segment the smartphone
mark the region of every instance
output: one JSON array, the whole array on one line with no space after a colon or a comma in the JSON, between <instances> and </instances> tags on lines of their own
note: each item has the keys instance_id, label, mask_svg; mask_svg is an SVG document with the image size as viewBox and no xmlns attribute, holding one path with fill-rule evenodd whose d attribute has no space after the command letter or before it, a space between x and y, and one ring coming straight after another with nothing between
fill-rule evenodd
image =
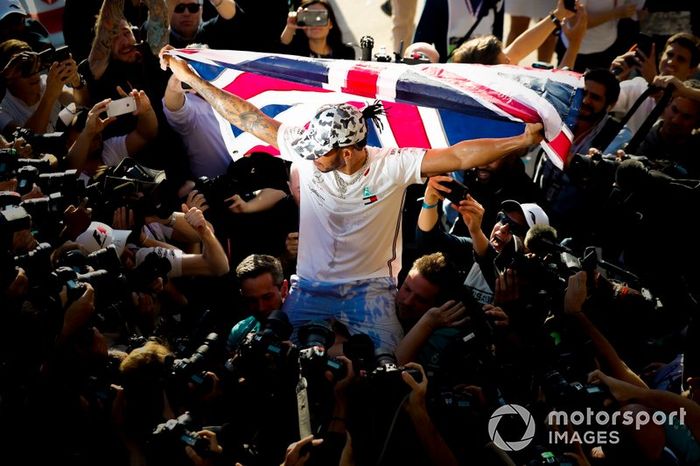
<instances>
[{"instance_id":1,"label":"smartphone","mask_svg":"<svg viewBox=\"0 0 700 466\"><path fill-rule=\"evenodd\" d=\"M466 185L456 180L450 181L452 182L440 183L447 187L452 191L449 193L445 193L445 197L453 203L458 205L462 199L463 201L469 193L469 189Z\"/></svg>"},{"instance_id":2,"label":"smartphone","mask_svg":"<svg viewBox=\"0 0 700 466\"><path fill-rule=\"evenodd\" d=\"M532 68L550 70L552 70L555 66L550 63L545 62L541 61L536 61L532 63Z\"/></svg>"},{"instance_id":3,"label":"smartphone","mask_svg":"<svg viewBox=\"0 0 700 466\"><path fill-rule=\"evenodd\" d=\"M636 50L638 50L643 53L646 57L650 57L650 56L654 42L653 38L649 35L642 33L640 33L637 38L636 42L637 46ZM651 57L652 59L655 57Z\"/></svg>"},{"instance_id":4,"label":"smartphone","mask_svg":"<svg viewBox=\"0 0 700 466\"><path fill-rule=\"evenodd\" d=\"M575 12L577 11L576 6L576 0L564 0L564 8L570 11Z\"/></svg>"},{"instance_id":5,"label":"smartphone","mask_svg":"<svg viewBox=\"0 0 700 466\"><path fill-rule=\"evenodd\" d=\"M302 27L324 27L328 25L329 18L328 15L328 10L322 10L308 9L306 8L297 13L296 22L297 26Z\"/></svg>"},{"instance_id":6,"label":"smartphone","mask_svg":"<svg viewBox=\"0 0 700 466\"><path fill-rule=\"evenodd\" d=\"M136 106L134 97L128 96L123 98L113 101L108 104L107 111L107 117L114 117L129 113L130 113L136 110Z\"/></svg>"}]
</instances>

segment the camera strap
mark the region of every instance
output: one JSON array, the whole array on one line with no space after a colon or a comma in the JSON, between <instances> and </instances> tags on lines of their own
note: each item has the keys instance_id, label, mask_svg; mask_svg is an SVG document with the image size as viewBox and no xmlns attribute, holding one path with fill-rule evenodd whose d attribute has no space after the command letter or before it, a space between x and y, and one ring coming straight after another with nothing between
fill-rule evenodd
<instances>
[{"instance_id":1,"label":"camera strap","mask_svg":"<svg viewBox=\"0 0 700 466\"><path fill-rule=\"evenodd\" d=\"M621 119L609 118L605 126L591 142L591 146L604 151L610 144L624 127L646 99L661 89L654 86L649 86L636 100L632 106ZM674 87L667 87L664 91L662 98L658 101L655 107L646 118L640 128L626 147L626 152L633 152L644 138L667 104L670 99ZM634 140L636 144L630 149Z\"/></svg>"},{"instance_id":2,"label":"camera strap","mask_svg":"<svg viewBox=\"0 0 700 466\"><path fill-rule=\"evenodd\" d=\"M306 378L301 374L296 385L296 394L299 430L300 440L312 434L310 414L307 386L308 386Z\"/></svg>"}]
</instances>

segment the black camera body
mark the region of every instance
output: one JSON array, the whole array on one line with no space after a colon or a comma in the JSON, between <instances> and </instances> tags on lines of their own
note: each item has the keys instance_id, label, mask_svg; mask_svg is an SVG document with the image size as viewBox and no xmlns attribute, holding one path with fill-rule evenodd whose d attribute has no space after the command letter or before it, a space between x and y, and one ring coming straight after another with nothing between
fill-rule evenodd
<instances>
[{"instance_id":1,"label":"black camera body","mask_svg":"<svg viewBox=\"0 0 700 466\"><path fill-rule=\"evenodd\" d=\"M188 411L176 418L170 419L164 423L159 424L154 430L149 441L149 446L152 454L159 459L178 457L176 452L180 451L184 456L184 447L189 446L193 448L198 455L205 458L211 455L208 440L199 436L193 428L193 419L189 412Z\"/></svg>"},{"instance_id":2,"label":"black camera body","mask_svg":"<svg viewBox=\"0 0 700 466\"><path fill-rule=\"evenodd\" d=\"M69 46L66 45L56 48L51 47L37 54L39 58L41 65L41 71L45 71L49 69L52 63L57 62L62 62L72 57L70 51Z\"/></svg>"},{"instance_id":3,"label":"black camera body","mask_svg":"<svg viewBox=\"0 0 700 466\"><path fill-rule=\"evenodd\" d=\"M241 192L241 184L238 179L228 174L224 174L211 178L204 176L197 178L194 189L203 194L210 207L215 208L224 208L231 204L227 199L236 194L240 195L243 200L247 202L256 196L252 193Z\"/></svg>"},{"instance_id":4,"label":"black camera body","mask_svg":"<svg viewBox=\"0 0 700 466\"><path fill-rule=\"evenodd\" d=\"M548 403L557 408L574 408L578 409L587 407L603 409L605 400L611 398L610 393L604 385L590 384L582 383L578 381L571 381L562 375L560 371L556 369L552 369L544 374L542 382L542 388Z\"/></svg>"},{"instance_id":5,"label":"black camera body","mask_svg":"<svg viewBox=\"0 0 700 466\"><path fill-rule=\"evenodd\" d=\"M12 134L13 139L23 138L27 143L31 145L33 154L52 154L61 160L66 154L68 149L66 144L67 140L67 136L66 132L55 132L38 134L27 128L22 127L18 127Z\"/></svg>"},{"instance_id":6,"label":"black camera body","mask_svg":"<svg viewBox=\"0 0 700 466\"><path fill-rule=\"evenodd\" d=\"M213 353L216 353L219 343L219 335L213 332L208 334L203 342L190 356L182 358L172 359L169 372L169 378L177 383L186 382L181 385L187 383L192 383L198 386L203 386L205 379L203 375L207 367L211 362Z\"/></svg>"}]
</instances>

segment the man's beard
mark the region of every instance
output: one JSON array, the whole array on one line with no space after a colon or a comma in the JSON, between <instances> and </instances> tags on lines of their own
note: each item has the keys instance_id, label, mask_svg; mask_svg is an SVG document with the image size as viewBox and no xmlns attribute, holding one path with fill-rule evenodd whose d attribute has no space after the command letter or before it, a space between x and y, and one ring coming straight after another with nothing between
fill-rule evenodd
<instances>
[{"instance_id":1,"label":"man's beard","mask_svg":"<svg viewBox=\"0 0 700 466\"><path fill-rule=\"evenodd\" d=\"M582 110L585 108L589 110L588 114L579 113L579 119L588 122L596 122L601 120L605 116L607 112L604 110L600 112L594 112L590 106L582 106Z\"/></svg>"}]
</instances>

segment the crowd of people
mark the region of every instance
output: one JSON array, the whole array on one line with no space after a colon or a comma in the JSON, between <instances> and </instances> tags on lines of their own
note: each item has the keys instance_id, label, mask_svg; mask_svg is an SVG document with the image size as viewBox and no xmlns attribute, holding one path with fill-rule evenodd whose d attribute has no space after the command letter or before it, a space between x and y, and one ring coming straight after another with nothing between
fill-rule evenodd
<instances>
[{"instance_id":1,"label":"crowd of people","mask_svg":"<svg viewBox=\"0 0 700 466\"><path fill-rule=\"evenodd\" d=\"M381 148L368 145L369 124L379 128L383 105L324 104L303 128L280 123L247 100L206 81L172 51L189 47L283 53L323 59L356 60L364 53L344 41L331 3L326 1L182 0L67 0L63 19L66 47L53 47L43 26L16 0L0 4L0 316L0 443L27 464L215 466L298 465L700 465L700 272L700 252L693 247L692 213L700 195L700 52L695 7L608 1L464 2L471 18L445 1L428 0L414 27L415 1L391 0L396 61L517 65L537 49L541 62L582 73L583 95L576 121L570 127L574 143L562 169L540 149L543 125L531 122L516 136L465 140L444 148ZM664 424L596 426L613 437L583 435L591 426L547 423L550 411L587 411L642 417L681 412ZM262 152L239 154L221 137L220 117L279 151L281 158ZM502 420L495 435L492 414L513 405L532 414L532 421ZM552 442L552 430L581 433L576 441ZM503 6L513 20L505 44L502 37ZM660 15L686 29L665 31Z\"/></svg>"}]
</instances>

